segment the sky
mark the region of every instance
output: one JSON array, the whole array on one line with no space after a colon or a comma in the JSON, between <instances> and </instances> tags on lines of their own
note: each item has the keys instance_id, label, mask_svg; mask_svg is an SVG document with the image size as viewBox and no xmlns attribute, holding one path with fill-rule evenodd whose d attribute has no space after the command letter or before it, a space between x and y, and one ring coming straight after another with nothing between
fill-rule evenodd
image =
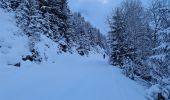
<instances>
[{"instance_id":1,"label":"sky","mask_svg":"<svg viewBox=\"0 0 170 100\"><path fill-rule=\"evenodd\" d=\"M107 18L110 14L111 16L112 11L115 7L119 6L122 1L123 0L68 0L69 2L69 6L72 11L77 12L81 12L81 13L85 18L85 20L90 22L93 26L99 29L100 29L100 30L103 34L107 33L107 32L109 29L107 23ZM147 5L149 0L140 0L145 4L143 5Z\"/></svg>"}]
</instances>

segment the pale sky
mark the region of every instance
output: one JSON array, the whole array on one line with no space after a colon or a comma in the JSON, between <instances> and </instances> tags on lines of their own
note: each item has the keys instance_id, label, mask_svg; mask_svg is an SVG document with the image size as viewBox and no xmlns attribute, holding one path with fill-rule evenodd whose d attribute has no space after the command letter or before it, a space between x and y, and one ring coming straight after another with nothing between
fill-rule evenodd
<instances>
[{"instance_id":1,"label":"pale sky","mask_svg":"<svg viewBox=\"0 0 170 100\"><path fill-rule=\"evenodd\" d=\"M95 27L96 27L104 34L108 31L108 27L106 23L106 19L111 13L113 8L119 6L119 4L120 4L122 0L68 0L69 2L70 9L77 12L77 11L82 13L82 14L85 18L88 21ZM151 1L149 0L140 0L145 3L143 4L146 5L147 5L148 1Z\"/></svg>"}]
</instances>

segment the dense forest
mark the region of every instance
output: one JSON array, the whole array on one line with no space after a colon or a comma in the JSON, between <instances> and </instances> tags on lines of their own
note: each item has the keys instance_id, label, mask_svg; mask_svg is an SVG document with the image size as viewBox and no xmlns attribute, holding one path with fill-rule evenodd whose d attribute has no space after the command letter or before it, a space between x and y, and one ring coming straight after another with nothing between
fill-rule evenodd
<instances>
[{"instance_id":1,"label":"dense forest","mask_svg":"<svg viewBox=\"0 0 170 100\"><path fill-rule=\"evenodd\" d=\"M143 81L150 86L156 86L159 91L152 94L153 100L169 100L168 96L170 92L169 88L170 82L169 84L170 78L170 0L152 0L152 1L148 8L145 8L139 0L125 0L119 7L115 8L112 14L108 20L110 28L108 35L109 53L110 58L109 60L110 64L118 66L123 69L123 73L127 76L134 80Z\"/></svg>"},{"instance_id":2,"label":"dense forest","mask_svg":"<svg viewBox=\"0 0 170 100\"><path fill-rule=\"evenodd\" d=\"M148 98L150 100L170 100L170 34L170 0L152 0L151 4L147 8L143 6L140 0L125 0L116 8L108 19L108 24L110 29L107 36L103 35L100 30L94 27L88 22L84 18L79 12L71 12L68 6L68 0L0 0L0 7L6 9L6 11L13 12L15 13L15 17L17 21L17 25L24 33L29 39L29 49L32 53L32 55L28 55L22 58L24 60L28 60L37 62L41 62L42 59L35 45L41 40L40 36L44 35L56 43L58 46L59 53L67 52L72 53L75 51L81 55L88 55L92 51L98 52L98 53L102 51L109 56L109 63L122 69L125 75L133 80L138 81L147 86L151 89ZM157 91L153 90L157 87Z\"/></svg>"},{"instance_id":3,"label":"dense forest","mask_svg":"<svg viewBox=\"0 0 170 100\"><path fill-rule=\"evenodd\" d=\"M17 21L17 26L21 28L25 34L29 37L30 43L30 51L34 54L27 57L23 59L25 59L30 58L36 61L41 61L41 57L38 57L38 52L34 46L40 39L41 34L45 35L46 36L55 42L58 46L59 51L60 53L64 52L68 52L73 53L71 52L76 51L81 55L88 55L90 51L100 52L99 51L99 49L103 48L103 51L106 47L106 38L99 30L94 27L82 17L80 13L72 13L69 8L68 5L68 1L66 0L0 0L0 6L3 8L7 9L8 11L15 12Z\"/></svg>"}]
</instances>

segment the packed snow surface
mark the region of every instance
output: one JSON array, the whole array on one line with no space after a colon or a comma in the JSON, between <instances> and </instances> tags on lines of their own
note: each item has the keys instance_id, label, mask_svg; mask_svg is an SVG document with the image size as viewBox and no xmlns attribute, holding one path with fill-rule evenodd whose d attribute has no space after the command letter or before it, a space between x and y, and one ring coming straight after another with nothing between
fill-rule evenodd
<instances>
[{"instance_id":1,"label":"packed snow surface","mask_svg":"<svg viewBox=\"0 0 170 100\"><path fill-rule=\"evenodd\" d=\"M39 65L28 63L24 65L20 68L16 68L12 66L0 66L4 68L0 70L0 99L3 100L145 100L145 92L144 88L122 75L119 69L108 65L106 61L101 59L101 57L96 55L84 58L77 55L63 54L56 56L55 62L51 63L43 63Z\"/></svg>"}]
</instances>

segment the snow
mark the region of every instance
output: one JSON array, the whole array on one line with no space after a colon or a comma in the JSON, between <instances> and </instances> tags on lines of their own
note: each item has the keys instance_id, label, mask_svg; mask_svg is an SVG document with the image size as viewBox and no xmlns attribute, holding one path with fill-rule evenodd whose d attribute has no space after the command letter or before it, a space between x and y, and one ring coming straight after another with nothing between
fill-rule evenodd
<instances>
[{"instance_id":1,"label":"snow","mask_svg":"<svg viewBox=\"0 0 170 100\"><path fill-rule=\"evenodd\" d=\"M160 94L167 99L164 100L170 100L168 98L170 94L169 93L168 87L164 87L158 84L154 84L156 85L152 85L147 91L147 98L150 100L155 100L158 96L158 94Z\"/></svg>"},{"instance_id":2,"label":"snow","mask_svg":"<svg viewBox=\"0 0 170 100\"><path fill-rule=\"evenodd\" d=\"M154 100L154 98L157 98L157 94L160 93L161 93L160 87L161 86L157 84L152 86L147 90L147 96L149 100Z\"/></svg>"},{"instance_id":3,"label":"snow","mask_svg":"<svg viewBox=\"0 0 170 100\"><path fill-rule=\"evenodd\" d=\"M21 68L5 67L5 69L0 71L0 99L3 100L60 100L119 100L145 100L145 92L144 88L138 85L138 84L122 75L120 70L118 68L114 68L108 65L106 61L101 59L101 56L93 55L89 57L84 58L78 55L63 54L56 56L56 63L45 62L40 65L29 63L24 64Z\"/></svg>"},{"instance_id":4,"label":"snow","mask_svg":"<svg viewBox=\"0 0 170 100\"><path fill-rule=\"evenodd\" d=\"M39 64L27 61L25 62L21 60L22 56L30 53L28 49L28 40L26 36L18 33L22 32L16 26L15 20L13 14L5 12L0 9L0 47L1 45L0 52L0 100L146 100L145 95L145 87L141 86L135 82L125 77L121 72L121 70L108 64L106 59L103 59L102 55L98 54L92 54L87 57L83 57L79 55L75 54L57 54L57 45L49 39L44 36L41 36L41 41L36 46L41 55L48 58ZM13 64L21 62L21 67L15 67L9 64Z\"/></svg>"},{"instance_id":5,"label":"snow","mask_svg":"<svg viewBox=\"0 0 170 100\"><path fill-rule=\"evenodd\" d=\"M154 50L161 49L170 49L170 46L169 45L170 43L163 43L161 45L154 49Z\"/></svg>"},{"instance_id":6,"label":"snow","mask_svg":"<svg viewBox=\"0 0 170 100\"><path fill-rule=\"evenodd\" d=\"M163 60L165 59L166 55L164 54L158 54L160 55L155 55L150 57L150 59L155 59L164 61Z\"/></svg>"},{"instance_id":7,"label":"snow","mask_svg":"<svg viewBox=\"0 0 170 100\"><path fill-rule=\"evenodd\" d=\"M15 21L13 17L14 17L14 14L10 13L8 13L4 11L1 8L0 11L0 59L1 57L0 62L1 66L0 66L1 68L3 64L12 64L16 63L20 60L22 55L27 54L29 54L27 44L28 40L26 36L23 36L20 30L16 26L16 25Z\"/></svg>"}]
</instances>

